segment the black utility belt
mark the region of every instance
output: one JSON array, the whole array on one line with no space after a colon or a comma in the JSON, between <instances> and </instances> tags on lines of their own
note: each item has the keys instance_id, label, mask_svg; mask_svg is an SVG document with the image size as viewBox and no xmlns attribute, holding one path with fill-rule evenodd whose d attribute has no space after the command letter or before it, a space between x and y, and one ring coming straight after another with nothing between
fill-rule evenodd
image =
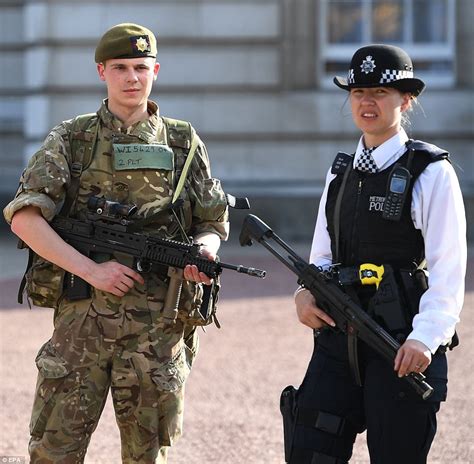
<instances>
[{"instance_id":1,"label":"black utility belt","mask_svg":"<svg viewBox=\"0 0 474 464\"><path fill-rule=\"evenodd\" d=\"M358 266L340 267L336 267L337 277L340 284L344 286L357 284L362 285L375 285L377 290L384 277L388 278L390 274L398 274L398 277L403 280L403 276L413 278L417 273L421 273L426 277L425 272L421 269L394 269L390 264L383 264L379 265L371 263L364 263Z\"/></svg>"},{"instance_id":2,"label":"black utility belt","mask_svg":"<svg viewBox=\"0 0 474 464\"><path fill-rule=\"evenodd\" d=\"M339 283L352 298L356 299L372 318L400 342L404 341L412 329L412 320L418 312L421 296L428 287L425 273L420 269L409 270L395 269L389 264L380 264L364 263L358 266L342 267L336 267L336 275Z\"/></svg>"}]
</instances>

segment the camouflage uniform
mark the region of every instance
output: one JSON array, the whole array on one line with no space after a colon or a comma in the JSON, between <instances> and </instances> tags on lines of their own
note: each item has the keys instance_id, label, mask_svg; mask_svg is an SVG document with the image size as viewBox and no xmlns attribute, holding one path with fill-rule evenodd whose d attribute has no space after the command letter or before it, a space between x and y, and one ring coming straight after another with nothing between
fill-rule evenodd
<instances>
[{"instance_id":1,"label":"camouflage uniform","mask_svg":"<svg viewBox=\"0 0 474 464\"><path fill-rule=\"evenodd\" d=\"M31 435L30 446L31 462L78 463L83 461L90 438L97 424L110 387L121 438L123 463L139 463L166 462L166 450L181 433L182 423L184 386L197 350L197 336L193 327L182 317L173 325L166 325L162 318L163 303L167 289L166 278L155 274L144 274L145 285L137 284L122 298L94 289L91 298L72 302L62 299L55 309L53 336L39 351L36 362L39 371L30 429ZM121 132L121 121L108 111L106 100L98 112L98 136L91 165L81 175L76 207L78 214L85 209L89 196L103 196L108 200L137 204L139 217L146 218L162 210L170 203L177 180L176 172L182 168L185 158L182 151L174 150L175 165L173 169L115 169L113 143L168 144L166 129L155 103L148 101L149 118L132 126L125 134ZM16 211L27 205L38 206L48 221L60 212L71 177L69 165L71 121L66 121L52 130L41 148L32 158L22 177L16 197L4 210L8 223ZM210 178L209 163L205 146L200 141L182 195L184 202L182 217L188 235L212 232L225 239L227 235L227 204L218 180ZM149 233L180 238L172 214L164 213L144 229ZM180 303L181 315L191 310L190 292L185 292Z\"/></svg>"}]
</instances>

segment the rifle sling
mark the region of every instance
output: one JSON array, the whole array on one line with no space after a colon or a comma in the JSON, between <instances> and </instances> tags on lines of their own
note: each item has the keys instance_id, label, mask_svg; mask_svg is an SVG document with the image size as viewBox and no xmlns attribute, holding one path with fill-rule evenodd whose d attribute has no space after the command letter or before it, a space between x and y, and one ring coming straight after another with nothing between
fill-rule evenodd
<instances>
[{"instance_id":1,"label":"rifle sling","mask_svg":"<svg viewBox=\"0 0 474 464\"><path fill-rule=\"evenodd\" d=\"M362 386L362 382L359 364L358 357L358 334L352 326L348 326L347 330L347 334L348 354L349 363L353 377L355 381L358 386Z\"/></svg>"},{"instance_id":2,"label":"rifle sling","mask_svg":"<svg viewBox=\"0 0 474 464\"><path fill-rule=\"evenodd\" d=\"M352 162L349 162L344 172L343 179L336 199L334 215L335 246L335 255L333 258L333 263L339 263L340 253L339 249L340 247L340 241L339 237L340 233L340 219L341 207L343 196L344 191L347 183L348 177L352 169Z\"/></svg>"},{"instance_id":3,"label":"rifle sling","mask_svg":"<svg viewBox=\"0 0 474 464\"><path fill-rule=\"evenodd\" d=\"M171 203L174 204L178 199L184 186L185 181L191 164L193 160L198 144L198 138L192 134L192 141L190 149L186 158L186 161L184 165Z\"/></svg>"},{"instance_id":4,"label":"rifle sling","mask_svg":"<svg viewBox=\"0 0 474 464\"><path fill-rule=\"evenodd\" d=\"M334 215L335 247L336 256L333 262L338 263L340 262L340 242L339 238L340 232L340 217L342 200L348 177L352 169L352 163L348 163L344 173L342 182L336 199ZM347 326L347 333L348 355L350 368L354 379L357 385L361 386L362 383L358 358L358 335L351 326ZM345 286L346 293L356 293L349 290L353 290L351 286ZM357 298L353 301L358 301L357 295L350 295L353 299Z\"/></svg>"}]
</instances>

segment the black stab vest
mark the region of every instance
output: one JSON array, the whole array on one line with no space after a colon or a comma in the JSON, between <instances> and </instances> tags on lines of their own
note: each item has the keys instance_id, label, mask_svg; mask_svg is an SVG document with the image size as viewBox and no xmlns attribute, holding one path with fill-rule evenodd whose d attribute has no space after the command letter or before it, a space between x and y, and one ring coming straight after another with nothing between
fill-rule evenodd
<instances>
[{"instance_id":1,"label":"black stab vest","mask_svg":"<svg viewBox=\"0 0 474 464\"><path fill-rule=\"evenodd\" d=\"M382 218L383 205L387 188L387 184L393 165L375 174L362 173L352 169L352 155L345 155L351 159L341 163L341 153L336 158L331 171L337 176L329 184L326 206L326 215L333 259L344 266L358 266L363 263L389 264L396 269L411 269L424 259L424 242L421 232L415 228L411 216L412 193L414 182L430 163L443 159L449 159L449 153L435 146L424 142L410 140L407 144L407 150L396 163L408 168L412 176L400 220L396 222ZM350 169L343 195L340 210L339 255L336 259L334 216L336 201L342 182L345 169ZM411 165L407 167L410 150L414 150Z\"/></svg>"}]
</instances>

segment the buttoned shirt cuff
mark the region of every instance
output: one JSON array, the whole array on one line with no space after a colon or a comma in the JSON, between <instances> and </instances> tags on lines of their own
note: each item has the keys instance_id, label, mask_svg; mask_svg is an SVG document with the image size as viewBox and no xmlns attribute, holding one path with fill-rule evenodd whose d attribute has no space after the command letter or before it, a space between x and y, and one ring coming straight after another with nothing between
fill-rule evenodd
<instances>
[{"instance_id":1,"label":"buttoned shirt cuff","mask_svg":"<svg viewBox=\"0 0 474 464\"><path fill-rule=\"evenodd\" d=\"M433 355L441 345L445 345L448 342L440 337L433 337L433 335L424 334L424 333L418 330L413 330L409 335L406 340L415 340L420 342L424 344L430 350Z\"/></svg>"}]
</instances>

